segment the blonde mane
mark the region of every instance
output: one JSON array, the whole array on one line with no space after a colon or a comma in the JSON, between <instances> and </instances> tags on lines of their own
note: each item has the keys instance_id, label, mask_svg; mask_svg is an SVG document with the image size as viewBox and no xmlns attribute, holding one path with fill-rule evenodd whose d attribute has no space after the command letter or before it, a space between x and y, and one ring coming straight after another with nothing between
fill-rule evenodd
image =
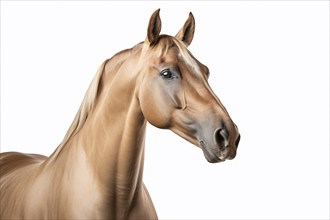
<instances>
[{"instance_id":1,"label":"blonde mane","mask_svg":"<svg viewBox=\"0 0 330 220\"><path fill-rule=\"evenodd\" d=\"M105 66L108 61L108 59L102 63L92 81L89 86L87 91L77 113L76 114L74 119L63 139L54 154L57 155L61 150L67 143L71 137L75 135L82 127L86 121L88 117L89 114L95 105L99 89L100 83L104 70Z\"/></svg>"},{"instance_id":2,"label":"blonde mane","mask_svg":"<svg viewBox=\"0 0 330 220\"><path fill-rule=\"evenodd\" d=\"M100 66L97 71L86 92L83 100L78 110L72 123L66 133L62 141L56 150L51 157L56 157L61 151L71 138L78 133L85 123L90 113L94 107L99 93L102 77L105 70L105 66L111 61L111 64L115 63L119 64L129 56L132 49L127 49L117 53L111 58L104 61ZM115 66L117 65L112 65Z\"/></svg>"}]
</instances>

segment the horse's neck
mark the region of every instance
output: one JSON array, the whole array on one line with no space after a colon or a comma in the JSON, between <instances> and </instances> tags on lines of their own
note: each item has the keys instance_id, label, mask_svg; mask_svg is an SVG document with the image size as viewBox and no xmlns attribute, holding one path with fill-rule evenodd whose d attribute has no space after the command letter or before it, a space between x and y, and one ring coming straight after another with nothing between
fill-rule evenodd
<instances>
[{"instance_id":1,"label":"horse's neck","mask_svg":"<svg viewBox=\"0 0 330 220\"><path fill-rule=\"evenodd\" d=\"M113 202L120 203L121 201L127 203L133 200L137 189L138 191L142 186L142 181L144 157L144 143L146 124L145 120L139 109L137 100L129 102L117 98L119 102L115 104L110 101L111 105L103 104L106 105L95 109L95 113L87 123L81 133L80 142L83 149L86 154L88 162L102 187L106 188L110 195L115 195L108 199L118 200Z\"/></svg>"},{"instance_id":2,"label":"horse's neck","mask_svg":"<svg viewBox=\"0 0 330 220\"><path fill-rule=\"evenodd\" d=\"M94 183L103 191L100 193L107 196L106 200L108 204L112 204L124 208L128 206L142 190L143 186L142 180L144 157L144 142L146 125L146 121L140 109L139 102L135 96L135 88L129 88L135 85L131 83L133 79L122 80L126 73L116 73L116 75L112 75L110 81L104 82L95 106L80 130L74 135L70 139L62 149L58 150L59 154L53 154L58 158L50 158L56 169L66 172L65 165L75 176L84 175L90 177L95 178ZM83 176L77 179L84 179Z\"/></svg>"},{"instance_id":3,"label":"horse's neck","mask_svg":"<svg viewBox=\"0 0 330 220\"><path fill-rule=\"evenodd\" d=\"M133 104L123 100L117 98L120 103L114 107L110 106L104 106L97 108L95 112L86 123L79 136L80 144L84 150L91 165L95 169L94 171L102 177L105 177L110 172L113 174L117 174L123 177L126 173L131 174L135 167L137 167L136 161L141 161L141 158L144 146L144 140L146 123L142 114L139 110L138 103ZM129 168L127 171L123 168ZM111 105L115 104L110 101ZM114 112L118 110L117 114Z\"/></svg>"}]
</instances>

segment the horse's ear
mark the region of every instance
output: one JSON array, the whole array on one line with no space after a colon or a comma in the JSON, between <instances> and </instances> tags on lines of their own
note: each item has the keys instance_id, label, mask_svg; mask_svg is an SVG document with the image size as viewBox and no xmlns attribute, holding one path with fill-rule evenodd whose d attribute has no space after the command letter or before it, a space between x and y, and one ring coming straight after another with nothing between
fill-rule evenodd
<instances>
[{"instance_id":1,"label":"horse's ear","mask_svg":"<svg viewBox=\"0 0 330 220\"><path fill-rule=\"evenodd\" d=\"M189 46L191 43L193 39L195 30L195 20L193 15L190 11L189 16L184 25L181 29L176 35L175 37L182 41Z\"/></svg>"},{"instance_id":2,"label":"horse's ear","mask_svg":"<svg viewBox=\"0 0 330 220\"><path fill-rule=\"evenodd\" d=\"M150 18L148 26L147 35L147 39L150 45L153 45L157 43L159 36L159 34L161 30L161 20L159 15L160 9L159 9L155 11Z\"/></svg>"}]
</instances>

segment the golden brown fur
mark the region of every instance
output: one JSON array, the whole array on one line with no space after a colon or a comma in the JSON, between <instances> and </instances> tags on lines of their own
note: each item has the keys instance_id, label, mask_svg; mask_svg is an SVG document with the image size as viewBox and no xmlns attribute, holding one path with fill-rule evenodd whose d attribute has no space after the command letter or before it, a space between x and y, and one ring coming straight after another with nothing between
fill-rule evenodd
<instances>
[{"instance_id":1,"label":"golden brown fur","mask_svg":"<svg viewBox=\"0 0 330 220\"><path fill-rule=\"evenodd\" d=\"M130 49L122 51L103 63L97 72L71 125L62 142L49 158L39 155L26 154L9 152L0 154L0 219L156 219L157 215L149 194L143 182L144 149L145 133L147 121L156 127L169 129L202 149L208 162L217 162L235 158L239 137L238 130L220 101L215 95L207 82L208 72L207 68L192 56L187 48L193 38L194 30L194 19L191 13L183 27L175 37L159 35L161 26L158 9L150 18L146 40Z\"/></svg>"}]
</instances>

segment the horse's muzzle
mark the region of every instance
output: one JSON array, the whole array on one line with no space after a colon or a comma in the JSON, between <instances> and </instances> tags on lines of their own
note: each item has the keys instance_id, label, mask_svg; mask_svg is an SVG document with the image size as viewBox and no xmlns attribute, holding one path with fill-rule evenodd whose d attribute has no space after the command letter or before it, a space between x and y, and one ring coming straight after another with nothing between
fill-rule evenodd
<instances>
[{"instance_id":1,"label":"horse's muzzle","mask_svg":"<svg viewBox=\"0 0 330 220\"><path fill-rule=\"evenodd\" d=\"M240 141L240 135L238 131L236 125L234 129L234 130L229 131L224 127L216 129L213 135L213 143L214 143L213 147L207 146L206 145L202 140L200 143L200 145L207 160L211 163L222 162L226 160L230 160L235 158L238 145Z\"/></svg>"}]
</instances>

